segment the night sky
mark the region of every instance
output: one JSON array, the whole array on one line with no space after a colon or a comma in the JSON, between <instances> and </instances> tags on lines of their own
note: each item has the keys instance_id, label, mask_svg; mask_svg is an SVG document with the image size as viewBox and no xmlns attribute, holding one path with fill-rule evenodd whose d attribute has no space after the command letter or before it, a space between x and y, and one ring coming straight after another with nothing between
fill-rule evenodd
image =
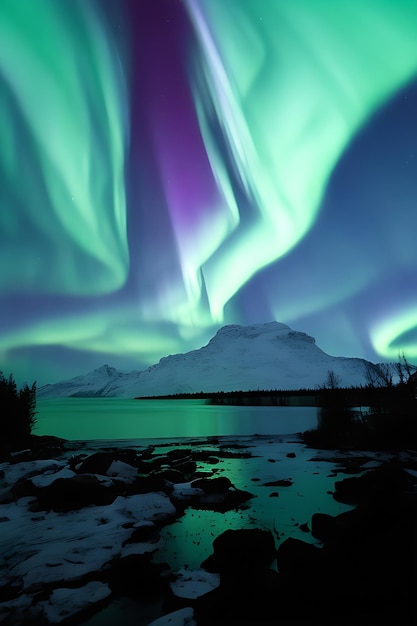
<instances>
[{"instance_id":1,"label":"night sky","mask_svg":"<svg viewBox=\"0 0 417 626\"><path fill-rule=\"evenodd\" d=\"M127 370L142 369L164 356L201 347L225 324L252 324L277 320L314 336L321 348L332 355L364 357L373 361L396 360L400 352L417 362L417 1L406 0L0 0L0 369L19 380L44 384L86 372L105 363Z\"/></svg>"}]
</instances>

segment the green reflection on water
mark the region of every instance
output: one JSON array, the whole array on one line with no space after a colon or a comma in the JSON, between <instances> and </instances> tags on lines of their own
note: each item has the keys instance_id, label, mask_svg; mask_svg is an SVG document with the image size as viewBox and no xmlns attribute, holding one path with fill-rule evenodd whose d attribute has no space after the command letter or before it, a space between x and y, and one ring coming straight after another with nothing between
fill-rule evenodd
<instances>
[{"instance_id":1,"label":"green reflection on water","mask_svg":"<svg viewBox=\"0 0 417 626\"><path fill-rule=\"evenodd\" d=\"M217 406L205 404L205 400L141 400L110 398L56 398L58 399L39 400L37 404L37 435L49 434L69 439L85 440L94 439L127 439L193 437L264 434L284 434L308 429L316 426L316 409L307 407L251 407Z\"/></svg>"},{"instance_id":2,"label":"green reflection on water","mask_svg":"<svg viewBox=\"0 0 417 626\"><path fill-rule=\"evenodd\" d=\"M184 515L173 524L164 528L161 534L166 541L165 546L155 555L155 560L168 563L173 570L181 568L186 564L191 570L199 568L203 560L212 553L212 543L214 538L226 530L255 527L270 530L274 535L276 546L291 536L312 543L317 543L310 533L301 530L300 525L307 523L311 529L311 516L317 512L336 515L353 507L336 502L329 492L333 491L335 478L328 474L335 465L324 461L310 461L317 452L307 448L303 444L289 441L288 437L281 440L263 438L258 442L255 438L248 450L254 455L249 458L222 458L219 464L214 466L216 476L227 476L237 489L248 491L255 496L240 509L221 513L213 511L187 509ZM264 487L263 483L281 479L290 479L294 483L288 487ZM197 468L204 471L213 470L213 466L201 462ZM296 452L296 458L290 458L286 456L290 452ZM270 497L272 492L279 492L279 497Z\"/></svg>"}]
</instances>

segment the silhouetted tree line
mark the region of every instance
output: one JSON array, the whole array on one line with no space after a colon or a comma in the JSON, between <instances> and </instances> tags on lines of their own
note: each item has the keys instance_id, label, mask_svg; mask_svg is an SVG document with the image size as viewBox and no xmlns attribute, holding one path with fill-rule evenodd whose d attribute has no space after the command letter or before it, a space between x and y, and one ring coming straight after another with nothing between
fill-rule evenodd
<instances>
[{"instance_id":1,"label":"silhouetted tree line","mask_svg":"<svg viewBox=\"0 0 417 626\"><path fill-rule=\"evenodd\" d=\"M417 367L409 363L403 354L397 364L368 364L366 374L367 385L361 387L346 389L338 387L340 380L332 371L328 372L327 379L319 389L318 404L320 408L319 416L318 433L309 435L311 442L318 444L317 438L321 438L321 442L335 448L339 445L366 446L384 445L401 446L417 445Z\"/></svg>"},{"instance_id":2,"label":"silhouetted tree line","mask_svg":"<svg viewBox=\"0 0 417 626\"><path fill-rule=\"evenodd\" d=\"M19 391L12 374L7 378L0 372L0 443L18 444L23 443L30 435L36 424L36 382L34 382L30 388L26 383Z\"/></svg>"}]
</instances>

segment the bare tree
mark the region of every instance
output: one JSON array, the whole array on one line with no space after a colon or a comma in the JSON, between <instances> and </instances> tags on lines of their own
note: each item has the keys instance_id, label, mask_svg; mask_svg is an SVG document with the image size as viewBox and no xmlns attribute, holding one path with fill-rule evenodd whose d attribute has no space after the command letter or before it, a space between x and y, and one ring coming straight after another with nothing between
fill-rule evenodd
<instances>
[{"instance_id":1,"label":"bare tree","mask_svg":"<svg viewBox=\"0 0 417 626\"><path fill-rule=\"evenodd\" d=\"M386 387L391 387L393 384L393 365L388 363L381 363L375 364L368 362L366 365L365 377L367 381L369 387L375 388Z\"/></svg>"},{"instance_id":2,"label":"bare tree","mask_svg":"<svg viewBox=\"0 0 417 626\"><path fill-rule=\"evenodd\" d=\"M409 363L404 354L405 353L399 354L399 361L395 364L396 372L398 376L400 384L407 384L410 380L413 375L417 372L417 367Z\"/></svg>"},{"instance_id":3,"label":"bare tree","mask_svg":"<svg viewBox=\"0 0 417 626\"><path fill-rule=\"evenodd\" d=\"M324 388L331 389L337 389L341 382L341 377L336 374L333 370L328 370L327 376L325 381L324 384Z\"/></svg>"}]
</instances>

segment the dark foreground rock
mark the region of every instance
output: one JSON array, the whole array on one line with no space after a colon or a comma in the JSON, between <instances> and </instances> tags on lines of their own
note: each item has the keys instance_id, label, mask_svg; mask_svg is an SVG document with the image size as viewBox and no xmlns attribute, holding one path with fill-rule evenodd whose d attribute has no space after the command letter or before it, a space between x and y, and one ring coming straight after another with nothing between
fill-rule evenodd
<instances>
[{"instance_id":1,"label":"dark foreground rock","mask_svg":"<svg viewBox=\"0 0 417 626\"><path fill-rule=\"evenodd\" d=\"M213 554L202 563L202 567L210 572L220 572L220 585L191 603L197 625L238 624L255 626L290 625L325 625L364 626L368 625L413 626L417 623L417 607L415 599L415 590L417 583L417 513L416 478L394 463L386 463L360 477L337 482L334 497L339 500L358 503L356 508L336 516L319 513L313 515L311 522L312 534L320 543L314 544L292 538L285 540L276 551L272 534L259 529L227 531L213 541ZM276 558L277 572L270 568Z\"/></svg>"},{"instance_id":2,"label":"dark foreground rock","mask_svg":"<svg viewBox=\"0 0 417 626\"><path fill-rule=\"evenodd\" d=\"M358 478L350 478L337 482L334 497L339 500L359 503L358 507L334 517L323 514L315 514L312 518L312 535L322 542L321 548L292 539L287 539L278 549L277 562L286 599L293 605L292 614L286 617L289 623L329 624L333 623L365 625L370 624L411 625L416 623L415 586L417 582L417 500L412 478L396 464L387 463L377 470L373 470Z\"/></svg>"},{"instance_id":3,"label":"dark foreground rock","mask_svg":"<svg viewBox=\"0 0 417 626\"><path fill-rule=\"evenodd\" d=\"M195 617L199 626L208 626L214 624L266 624L274 617L276 610L276 598L280 591L280 582L278 573L270 568L276 557L275 540L270 530L251 529L227 530L213 541L213 554L201 566L209 571L220 573L220 586L199 598L195 605Z\"/></svg>"}]
</instances>

